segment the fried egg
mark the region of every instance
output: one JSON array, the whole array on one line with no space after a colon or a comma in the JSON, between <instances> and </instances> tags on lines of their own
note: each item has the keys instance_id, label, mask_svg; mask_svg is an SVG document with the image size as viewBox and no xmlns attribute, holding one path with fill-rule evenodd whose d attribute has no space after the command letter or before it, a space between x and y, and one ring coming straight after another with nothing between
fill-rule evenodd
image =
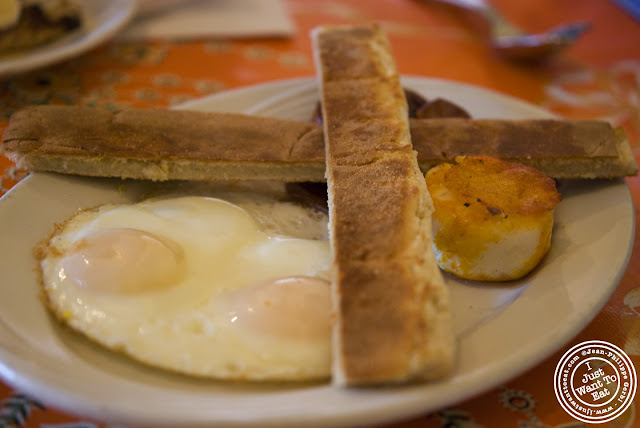
<instances>
[{"instance_id":1,"label":"fried egg","mask_svg":"<svg viewBox=\"0 0 640 428\"><path fill-rule=\"evenodd\" d=\"M326 214L300 205L246 192L227 192L224 197L188 196L156 198L129 205L109 205L80 212L60 226L39 252L43 288L47 306L59 320L98 343L150 365L189 375L223 379L268 380L303 380L327 378L330 374L330 329L331 307L328 277L330 261Z\"/></svg>"}]
</instances>

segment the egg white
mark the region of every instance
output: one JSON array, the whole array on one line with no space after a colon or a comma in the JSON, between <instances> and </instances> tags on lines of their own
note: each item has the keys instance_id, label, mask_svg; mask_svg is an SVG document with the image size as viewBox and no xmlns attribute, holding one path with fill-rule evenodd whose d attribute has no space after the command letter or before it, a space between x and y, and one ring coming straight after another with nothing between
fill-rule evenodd
<instances>
[{"instance_id":1,"label":"egg white","mask_svg":"<svg viewBox=\"0 0 640 428\"><path fill-rule=\"evenodd\" d=\"M107 206L80 212L59 228L40 253L43 288L48 307L61 321L99 343L153 366L191 375L225 379L279 380L302 380L324 378L330 375L330 307L327 277L330 264L329 244L326 237L327 219L325 214L312 209L244 192L224 194L225 199L191 196L154 199L131 205ZM305 324L305 314L309 314L310 330L288 329L288 323Z\"/></svg>"}]
</instances>

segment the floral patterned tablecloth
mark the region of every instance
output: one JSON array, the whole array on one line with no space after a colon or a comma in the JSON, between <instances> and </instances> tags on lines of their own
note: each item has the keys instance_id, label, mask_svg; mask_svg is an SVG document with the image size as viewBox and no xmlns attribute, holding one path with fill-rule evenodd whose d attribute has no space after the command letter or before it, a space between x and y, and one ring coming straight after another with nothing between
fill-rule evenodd
<instances>
[{"instance_id":1,"label":"floral patterned tablecloth","mask_svg":"<svg viewBox=\"0 0 640 428\"><path fill-rule=\"evenodd\" d=\"M315 74L308 30L319 24L378 22L389 35L400 73L449 79L490 88L520 98L569 118L591 118L607 120L626 129L636 158L640 153L640 23L611 0L491 0L505 15L528 30L538 31L571 21L589 21L593 27L577 44L550 63L537 67L528 67L509 63L497 57L462 16L448 7L419 0L286 0L286 6L297 28L293 37L226 40L211 39L184 41L159 40L140 42L120 42L113 40L87 53L59 64L0 80L0 131L4 130L13 111L30 104L64 104L111 107L166 107L232 88L280 79L311 76ZM562 354L574 344L587 340L605 340L625 350L637 368L640 360L640 254L636 238L628 268L614 294L589 325L569 343L534 368L496 388L446 409L393 424L399 427L515 427L528 428L584 426L561 409L553 391L553 372ZM104 425L80 415L63 413L0 383L0 427L91 427ZM4 193L26 175L0 155L0 193ZM640 426L635 403L621 416L603 427L625 427ZM636 209L640 206L640 178L627 178Z\"/></svg>"}]
</instances>

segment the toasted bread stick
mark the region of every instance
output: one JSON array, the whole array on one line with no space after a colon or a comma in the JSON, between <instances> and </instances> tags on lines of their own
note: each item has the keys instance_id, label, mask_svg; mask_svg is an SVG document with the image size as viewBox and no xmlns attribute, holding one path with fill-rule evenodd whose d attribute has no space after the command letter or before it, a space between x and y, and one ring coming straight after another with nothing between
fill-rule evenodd
<instances>
[{"instance_id":1,"label":"toasted bread stick","mask_svg":"<svg viewBox=\"0 0 640 428\"><path fill-rule=\"evenodd\" d=\"M178 110L134 109L115 111L86 107L60 106L34 106L15 112L2 138L6 155L24 169L86 175L158 180L179 179L215 180L236 179L267 179L287 181L324 181L325 159L322 127L309 123L245 115ZM423 172L443 162L451 162L459 155L487 155L532 166L555 178L609 178L635 175L638 170L623 129L602 121L526 120L410 119L410 126L413 145Z\"/></svg>"},{"instance_id":2,"label":"toasted bread stick","mask_svg":"<svg viewBox=\"0 0 640 428\"><path fill-rule=\"evenodd\" d=\"M433 254L431 236L431 214L433 207L411 143L406 101L395 67L387 38L377 26L351 27L317 27L312 36L322 98L328 191L329 223L333 261L331 277L335 317L333 333L333 381L340 385L373 385L439 378L448 374L453 366L455 342L451 326L448 293Z\"/></svg>"}]
</instances>

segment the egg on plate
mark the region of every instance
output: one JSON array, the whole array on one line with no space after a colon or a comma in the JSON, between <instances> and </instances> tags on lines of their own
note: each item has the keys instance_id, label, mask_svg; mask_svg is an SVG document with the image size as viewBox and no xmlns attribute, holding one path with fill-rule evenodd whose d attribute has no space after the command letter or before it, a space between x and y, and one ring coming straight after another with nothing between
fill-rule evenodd
<instances>
[{"instance_id":1,"label":"egg on plate","mask_svg":"<svg viewBox=\"0 0 640 428\"><path fill-rule=\"evenodd\" d=\"M313 208L256 193L227 191L219 196L186 196L152 198L132 205L108 205L79 212L57 228L38 250L46 305L59 320L98 343L150 365L189 375L223 379L262 380L306 380L330 377L330 293L327 279L330 262L326 214Z\"/></svg>"}]
</instances>

